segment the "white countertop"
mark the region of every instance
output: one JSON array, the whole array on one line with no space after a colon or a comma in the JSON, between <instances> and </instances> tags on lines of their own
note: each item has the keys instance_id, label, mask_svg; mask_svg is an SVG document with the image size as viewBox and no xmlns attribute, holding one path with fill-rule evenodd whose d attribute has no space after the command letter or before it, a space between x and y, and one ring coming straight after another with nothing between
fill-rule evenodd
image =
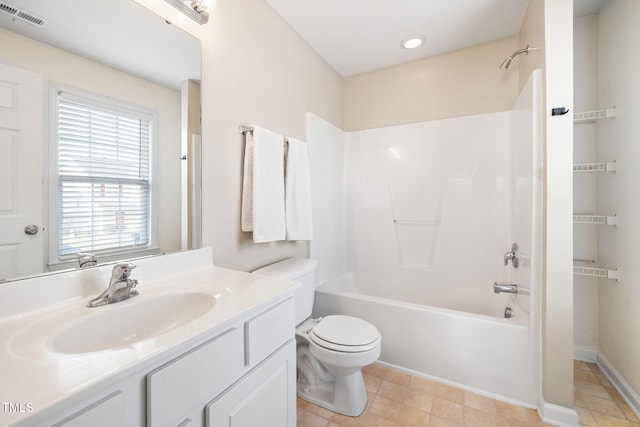
<instances>
[{"instance_id":1,"label":"white countertop","mask_svg":"<svg viewBox=\"0 0 640 427\"><path fill-rule=\"evenodd\" d=\"M281 280L212 266L204 266L182 273L153 278L154 274L142 272L146 267L142 261L130 277L138 278L140 295L121 302L88 309L85 303L96 294L69 297L69 292L63 292L64 298L44 305L41 301L32 306L23 301L16 303L22 310L0 318L0 336L2 340L0 351L0 402L29 403L32 407L32 413L6 412L0 406L0 425L11 425L37 413L52 414L61 407L80 401L87 392L98 384L111 383L127 376L127 371L140 368L172 353L179 355L189 346L196 345L224 330L234 319L252 309L293 295L297 282ZM149 339L106 350L76 354L69 354L56 351L51 339L71 325L111 311L115 315L135 304L147 301L160 295L186 292L203 292L215 296L216 304L201 317ZM35 289L26 282L12 282L13 286L25 285L30 293ZM53 275L51 280L61 282L69 278L64 275ZM0 286L0 298L7 298L7 289L1 289L5 284ZM16 300L25 297L14 290ZM158 258L149 268L158 268Z\"/></svg>"}]
</instances>

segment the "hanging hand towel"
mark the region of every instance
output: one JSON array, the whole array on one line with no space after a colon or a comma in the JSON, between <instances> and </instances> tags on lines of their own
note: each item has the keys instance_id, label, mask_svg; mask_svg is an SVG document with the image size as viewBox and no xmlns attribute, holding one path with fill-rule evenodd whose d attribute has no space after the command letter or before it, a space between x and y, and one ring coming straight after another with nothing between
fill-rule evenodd
<instances>
[{"instance_id":1,"label":"hanging hand towel","mask_svg":"<svg viewBox=\"0 0 640 427\"><path fill-rule=\"evenodd\" d=\"M288 138L288 145L286 167L285 192L286 220L286 236L287 240L312 240L312 234L311 195L310 174L308 144L292 138Z\"/></svg>"},{"instance_id":2,"label":"hanging hand towel","mask_svg":"<svg viewBox=\"0 0 640 427\"><path fill-rule=\"evenodd\" d=\"M284 172L284 140L282 136L263 128L253 125L253 132L246 133L245 159L244 164L241 225L243 231L253 231L253 239L255 243L260 243L281 240L286 238L285 215L284 184L283 180Z\"/></svg>"},{"instance_id":3,"label":"hanging hand towel","mask_svg":"<svg viewBox=\"0 0 640 427\"><path fill-rule=\"evenodd\" d=\"M242 232L253 232L253 148L254 143L252 133L248 131L245 135L245 146L243 171L242 192L241 225Z\"/></svg>"}]
</instances>

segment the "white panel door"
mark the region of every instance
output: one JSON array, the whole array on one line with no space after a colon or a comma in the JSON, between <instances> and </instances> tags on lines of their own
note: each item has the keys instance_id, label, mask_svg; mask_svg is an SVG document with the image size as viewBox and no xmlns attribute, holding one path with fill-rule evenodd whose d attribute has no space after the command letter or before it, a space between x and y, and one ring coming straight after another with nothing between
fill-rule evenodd
<instances>
[{"instance_id":1,"label":"white panel door","mask_svg":"<svg viewBox=\"0 0 640 427\"><path fill-rule=\"evenodd\" d=\"M41 76L16 68L0 64L0 279L33 274L43 272L43 164L43 80ZM27 234L24 228L32 225L39 228L36 234Z\"/></svg>"}]
</instances>

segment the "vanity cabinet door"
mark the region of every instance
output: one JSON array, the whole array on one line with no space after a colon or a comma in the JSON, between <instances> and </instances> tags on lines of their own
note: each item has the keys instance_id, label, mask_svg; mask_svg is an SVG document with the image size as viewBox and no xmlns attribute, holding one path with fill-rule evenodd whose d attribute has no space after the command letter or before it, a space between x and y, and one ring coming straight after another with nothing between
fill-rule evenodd
<instances>
[{"instance_id":1,"label":"vanity cabinet door","mask_svg":"<svg viewBox=\"0 0 640 427\"><path fill-rule=\"evenodd\" d=\"M206 406L206 426L211 427L295 427L296 423L296 351L295 340L292 340L268 358L240 380L224 393Z\"/></svg>"},{"instance_id":2,"label":"vanity cabinet door","mask_svg":"<svg viewBox=\"0 0 640 427\"><path fill-rule=\"evenodd\" d=\"M243 358L244 353L243 332L234 328L161 367L147 375L147 426L152 427L174 427L178 425L201 425L203 408L206 402L221 392L242 375L244 367Z\"/></svg>"}]
</instances>

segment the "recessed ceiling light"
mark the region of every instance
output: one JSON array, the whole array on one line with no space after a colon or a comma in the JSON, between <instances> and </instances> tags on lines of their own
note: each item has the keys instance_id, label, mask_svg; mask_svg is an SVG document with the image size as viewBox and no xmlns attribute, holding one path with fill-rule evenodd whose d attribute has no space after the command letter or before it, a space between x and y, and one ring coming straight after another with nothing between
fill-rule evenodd
<instances>
[{"instance_id":1,"label":"recessed ceiling light","mask_svg":"<svg viewBox=\"0 0 640 427\"><path fill-rule=\"evenodd\" d=\"M420 46L424 43L426 37L422 36L409 36L402 40L401 45L403 48L410 49L414 49Z\"/></svg>"}]
</instances>

